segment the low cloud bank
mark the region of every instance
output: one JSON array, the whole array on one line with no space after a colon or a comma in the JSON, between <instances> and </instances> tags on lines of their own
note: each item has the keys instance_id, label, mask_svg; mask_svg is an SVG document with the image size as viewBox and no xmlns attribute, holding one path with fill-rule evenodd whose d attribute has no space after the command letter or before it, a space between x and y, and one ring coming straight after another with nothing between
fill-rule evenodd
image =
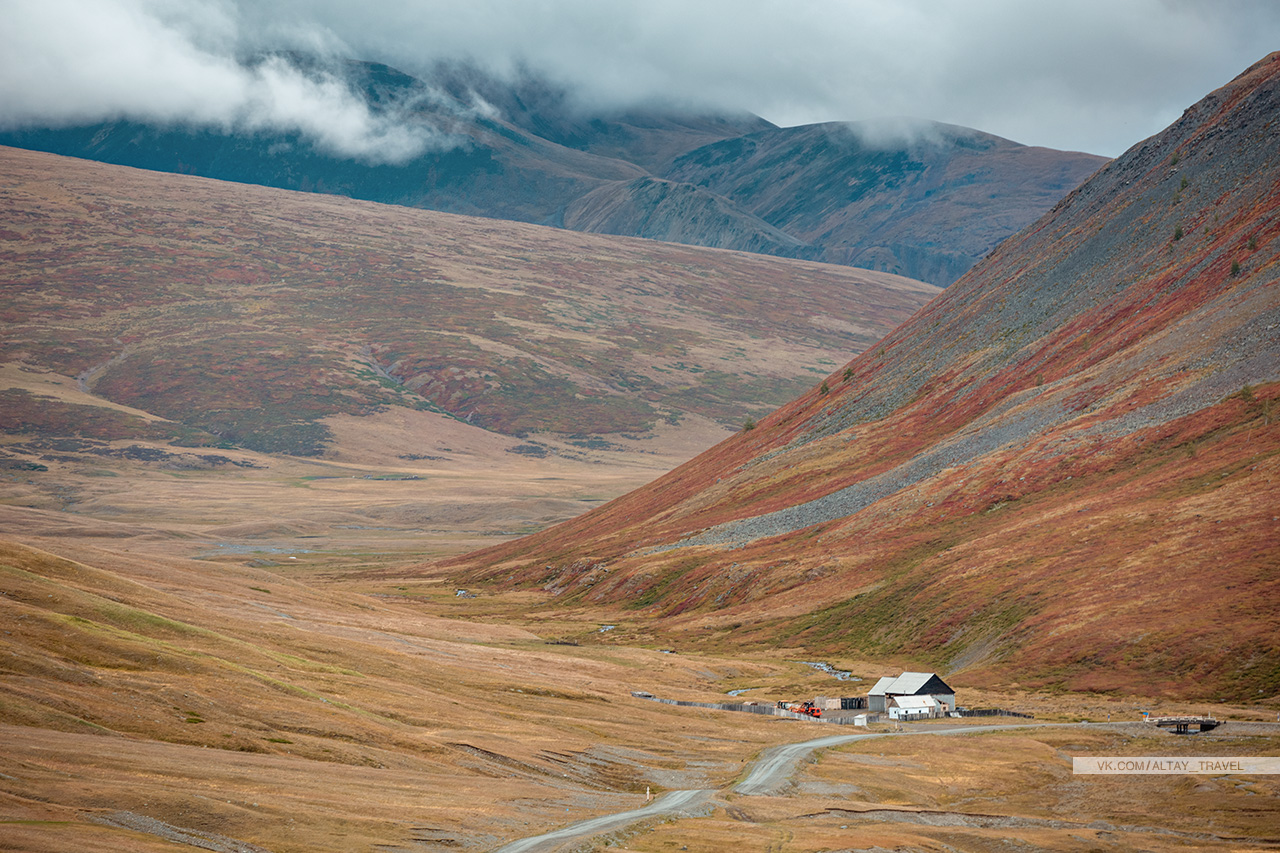
<instances>
[{"instance_id":1,"label":"low cloud bank","mask_svg":"<svg viewBox=\"0 0 1280 853\"><path fill-rule=\"evenodd\" d=\"M244 58L294 50L313 56L380 61L423 77L441 62L463 62L500 77L518 78L523 69L569 91L575 101L595 110L661 102L706 111L752 112L781 125L907 115L974 128L1021 142L1112 155L1169 124L1189 105L1280 44L1280 4L1272 0L1082 0L1058 5L1002 0L938 3L933 0L808 0L796 4L773 0L538 0L401 0L395 3L355 3L350 0L0 0L0 122L60 125L119 117L300 132L330 151L374 161L398 162L430 147L452 144L443 115L474 108L442 99L429 110L371 108L336 75L305 73L288 62L247 62Z\"/></svg>"},{"instance_id":2,"label":"low cloud bank","mask_svg":"<svg viewBox=\"0 0 1280 853\"><path fill-rule=\"evenodd\" d=\"M438 94L425 89L404 102L373 109L341 75L316 64L304 69L284 54L245 57L245 43L234 8L215 3L169 3L150 0L21 0L10 5L0 44L0 120L6 127L77 125L120 119L221 128L225 130L298 133L324 151L373 163L402 163L432 148L449 147L458 141L441 123L442 107L457 107ZM321 48L325 39L311 35L311 48Z\"/></svg>"}]
</instances>

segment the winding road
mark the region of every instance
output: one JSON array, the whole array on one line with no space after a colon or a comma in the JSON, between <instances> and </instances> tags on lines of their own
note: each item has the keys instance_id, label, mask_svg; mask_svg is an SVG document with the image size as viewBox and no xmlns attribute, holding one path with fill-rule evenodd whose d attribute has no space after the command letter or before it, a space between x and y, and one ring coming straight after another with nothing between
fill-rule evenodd
<instances>
[{"instance_id":1,"label":"winding road","mask_svg":"<svg viewBox=\"0 0 1280 853\"><path fill-rule=\"evenodd\" d=\"M911 731L834 735L768 748L755 760L745 778L731 789L733 793L748 796L775 795L788 783L798 764L814 751L872 738L929 735L953 735L1015 729L1090 725L1086 723L1030 723L1020 724L970 726L942 729L920 729ZM642 808L584 820L545 834L514 841L496 849L493 853L549 853L572 841L579 841L618 829L645 819L670 815L689 814L698 807L712 801L719 792L713 789L669 791Z\"/></svg>"},{"instance_id":2,"label":"winding road","mask_svg":"<svg viewBox=\"0 0 1280 853\"><path fill-rule=\"evenodd\" d=\"M620 813L593 818L541 835L512 842L497 849L494 853L540 853L556 849L562 844L606 833L647 818L684 813L712 798L717 791L707 790L679 790L667 792L642 808Z\"/></svg>"}]
</instances>

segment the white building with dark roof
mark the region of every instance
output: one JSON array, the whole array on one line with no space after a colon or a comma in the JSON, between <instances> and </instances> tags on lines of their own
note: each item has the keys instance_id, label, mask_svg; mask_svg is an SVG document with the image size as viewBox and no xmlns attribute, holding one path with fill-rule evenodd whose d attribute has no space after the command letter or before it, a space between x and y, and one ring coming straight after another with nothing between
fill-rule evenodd
<instances>
[{"instance_id":1,"label":"white building with dark roof","mask_svg":"<svg viewBox=\"0 0 1280 853\"><path fill-rule=\"evenodd\" d=\"M955 691L935 673L911 672L904 672L896 677L881 677L868 693L868 709L873 712L888 712L892 700L896 697L932 697L942 707L941 714L956 710Z\"/></svg>"}]
</instances>

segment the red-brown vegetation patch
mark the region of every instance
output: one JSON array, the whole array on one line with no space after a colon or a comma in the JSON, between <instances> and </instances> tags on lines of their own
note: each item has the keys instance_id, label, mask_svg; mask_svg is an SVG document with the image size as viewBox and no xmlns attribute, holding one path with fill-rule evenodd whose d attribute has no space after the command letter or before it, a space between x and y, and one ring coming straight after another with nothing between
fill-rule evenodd
<instances>
[{"instance_id":1,"label":"red-brown vegetation patch","mask_svg":"<svg viewBox=\"0 0 1280 853\"><path fill-rule=\"evenodd\" d=\"M802 390L816 364L838 364L904 319L936 292L933 287L885 274L735 253L591 235L125 169L10 149L4 153L6 222L23 238L0 243L7 272L5 308L9 325L0 356L81 377L94 391L115 401L153 411L259 451L317 454L332 440L318 421L330 415L369 413L385 406L427 407L512 436L541 431L576 434L649 433L657 423L696 414L733 424Z\"/></svg>"},{"instance_id":2,"label":"red-brown vegetation patch","mask_svg":"<svg viewBox=\"0 0 1280 853\"><path fill-rule=\"evenodd\" d=\"M1280 84L1279 54L1197 105L1172 127L1117 159L1028 230L1008 241L945 294L819 386L645 489L553 530L442 566L506 585L531 584L584 557L608 566L608 577L557 589L569 600L631 608L666 617L668 630L698 641L797 645L853 654L912 655L919 664L995 674L1048 687L1119 688L1127 684L1204 696L1271 696L1280 691L1280 649L1275 642L1280 589L1267 579L1277 570L1276 485L1276 322L1280 183L1268 109ZM1224 98L1241 110L1210 133Z\"/></svg>"}]
</instances>

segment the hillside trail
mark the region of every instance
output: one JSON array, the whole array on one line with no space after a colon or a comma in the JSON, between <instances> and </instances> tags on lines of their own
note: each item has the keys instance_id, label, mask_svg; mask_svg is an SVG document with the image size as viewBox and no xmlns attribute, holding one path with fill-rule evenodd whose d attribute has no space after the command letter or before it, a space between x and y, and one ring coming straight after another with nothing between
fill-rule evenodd
<instances>
[{"instance_id":1,"label":"hillside trail","mask_svg":"<svg viewBox=\"0 0 1280 853\"><path fill-rule=\"evenodd\" d=\"M814 751L874 738L931 735L953 735L1017 729L1101 725L1082 723L1035 723L970 726L941 729L921 729L898 732L884 732L829 736L768 748L753 761L745 777L731 789L731 793L746 796L764 796L777 794L790 780L798 765ZM714 789L671 790L641 808L584 820L551 832L514 841L496 849L491 853L551 853L571 842L579 842L650 818L672 816L691 816L695 809L713 802L720 792Z\"/></svg>"}]
</instances>

